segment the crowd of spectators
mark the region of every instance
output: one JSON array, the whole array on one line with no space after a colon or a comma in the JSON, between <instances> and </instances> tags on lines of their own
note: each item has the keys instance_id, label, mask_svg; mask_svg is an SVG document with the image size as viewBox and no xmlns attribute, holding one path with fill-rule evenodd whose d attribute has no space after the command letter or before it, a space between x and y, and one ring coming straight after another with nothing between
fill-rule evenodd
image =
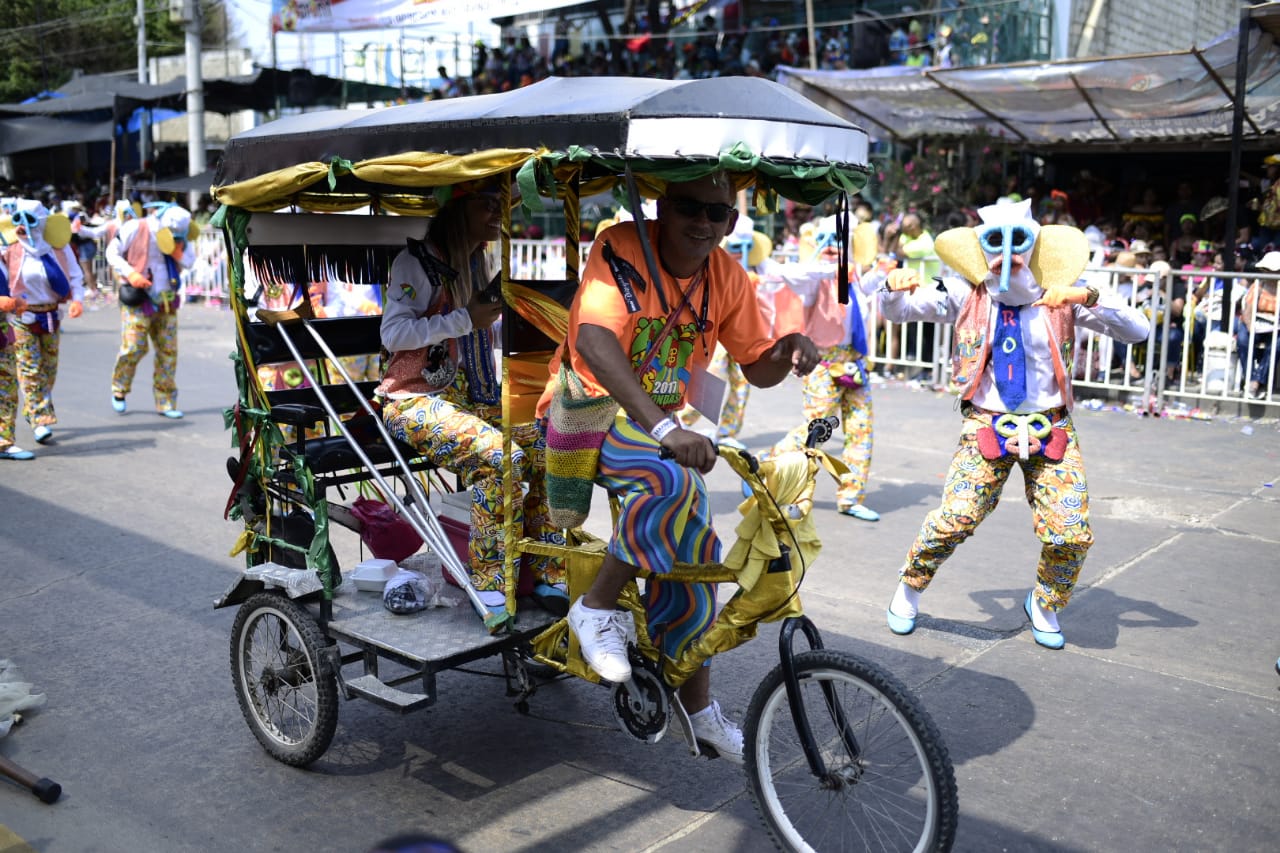
<instances>
[{"instance_id":1,"label":"crowd of spectators","mask_svg":"<svg viewBox=\"0 0 1280 853\"><path fill-rule=\"evenodd\" d=\"M752 19L744 28L735 2L722 7L719 20L714 14L683 15L653 28L645 12L624 20L610 37L590 38L585 32L594 18L570 19L563 14L555 21L548 51L540 51L526 35L507 35L500 46L474 45L471 76L451 75L441 66L433 98L506 91L530 84L548 76L644 76L678 79L749 75L771 76L778 66L810 67L810 46L805 26L772 19ZM1017 34L1027 28L1024 18L1033 13L1006 5L967 4L961 0L945 0L928 13L918 13L909 6L891 17L859 11L849 22L816 28L814 43L817 68L828 70L857 69L896 65L920 67L967 66L1032 59L1031 46Z\"/></svg>"}]
</instances>

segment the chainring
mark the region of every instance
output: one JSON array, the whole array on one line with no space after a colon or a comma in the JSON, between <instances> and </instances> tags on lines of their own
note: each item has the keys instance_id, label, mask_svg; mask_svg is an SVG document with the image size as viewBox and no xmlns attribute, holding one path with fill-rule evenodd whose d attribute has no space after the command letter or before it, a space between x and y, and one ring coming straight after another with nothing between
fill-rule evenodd
<instances>
[{"instance_id":1,"label":"chainring","mask_svg":"<svg viewBox=\"0 0 1280 853\"><path fill-rule=\"evenodd\" d=\"M647 661L642 665L638 665L633 661L632 679L628 682L612 685L612 708L615 719L622 729L638 739L657 744L667 732L672 716L672 707L669 690L654 665Z\"/></svg>"}]
</instances>

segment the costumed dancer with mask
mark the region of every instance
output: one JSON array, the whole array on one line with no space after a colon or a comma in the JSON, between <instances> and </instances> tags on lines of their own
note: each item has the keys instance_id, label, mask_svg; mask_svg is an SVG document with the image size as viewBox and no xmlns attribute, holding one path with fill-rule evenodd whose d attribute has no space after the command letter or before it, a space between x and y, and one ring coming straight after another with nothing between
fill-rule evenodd
<instances>
[{"instance_id":1,"label":"costumed dancer with mask","mask_svg":"<svg viewBox=\"0 0 1280 853\"><path fill-rule=\"evenodd\" d=\"M26 307L25 299L11 297L9 291L7 270L0 264L0 460L31 460L35 454L14 444L14 436L18 398L18 387L13 334L10 329L10 314L22 314ZM7 245L7 240L0 230L0 245Z\"/></svg>"},{"instance_id":2,"label":"costumed dancer with mask","mask_svg":"<svg viewBox=\"0 0 1280 853\"><path fill-rule=\"evenodd\" d=\"M850 470L841 476L837 492L837 511L862 521L877 522L881 516L863 503L871 466L873 439L873 412L871 390L865 359L868 348L865 323L857 293L851 294L847 306L839 303L837 282L839 255L835 215L818 221L815 231L817 254L809 263L773 264L769 269L770 278L783 283L798 296L804 307L804 332L819 349L820 363L805 379L803 391L804 421L785 436L767 454L768 458L805 447L810 420L839 415L844 438L842 460Z\"/></svg>"},{"instance_id":3,"label":"costumed dancer with mask","mask_svg":"<svg viewBox=\"0 0 1280 853\"><path fill-rule=\"evenodd\" d=\"M23 310L14 312L10 321L19 384L24 398L24 413L38 443L45 444L53 439L52 426L58 422L52 396L58 370L61 318L60 305L67 303L69 317L76 319L83 313L84 277L78 259L70 246L71 222L62 214L52 214L41 202L21 199L13 203L12 217L14 241L4 249L4 264L9 298L25 303Z\"/></svg>"},{"instance_id":4,"label":"costumed dancer with mask","mask_svg":"<svg viewBox=\"0 0 1280 853\"><path fill-rule=\"evenodd\" d=\"M897 589L886 613L891 631L906 635L915 629L919 598L942 564L994 509L1015 463L1022 469L1035 532L1042 543L1036 584L1022 603L1038 645L1059 650L1066 644L1056 614L1067 605L1093 540L1084 465L1071 415L1075 329L1077 325L1130 344L1147 339L1150 321L1117 294L1077 285L1090 256L1086 237L1074 226L1037 225L1026 202L994 205L979 210L982 225L943 232L934 243L938 257L959 274L925 286L915 270L893 270L880 297L880 309L891 322L954 322L952 380L959 393L964 421L959 444L946 477L941 506L928 515L906 558Z\"/></svg>"},{"instance_id":5,"label":"costumed dancer with mask","mask_svg":"<svg viewBox=\"0 0 1280 853\"><path fill-rule=\"evenodd\" d=\"M148 340L154 345L153 392L156 411L165 418L182 419L183 413L177 406L178 309L181 271L192 265L194 251L186 251L192 225L190 212L174 203L159 203L149 209L145 218L125 220L106 250L108 265L123 280L118 298L121 305L122 342L111 376L111 407L121 415L127 411L126 398L132 387L138 364L148 351Z\"/></svg>"}]
</instances>

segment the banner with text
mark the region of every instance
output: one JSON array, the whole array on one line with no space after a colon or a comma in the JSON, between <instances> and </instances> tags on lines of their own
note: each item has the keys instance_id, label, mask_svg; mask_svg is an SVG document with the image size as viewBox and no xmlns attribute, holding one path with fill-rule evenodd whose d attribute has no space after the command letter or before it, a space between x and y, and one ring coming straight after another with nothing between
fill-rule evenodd
<instances>
[{"instance_id":1,"label":"banner with text","mask_svg":"<svg viewBox=\"0 0 1280 853\"><path fill-rule=\"evenodd\" d=\"M366 29L382 29L447 24L451 22L463 27L466 23L494 18L538 12L573 5L581 0L272 0L272 32L337 32Z\"/></svg>"}]
</instances>

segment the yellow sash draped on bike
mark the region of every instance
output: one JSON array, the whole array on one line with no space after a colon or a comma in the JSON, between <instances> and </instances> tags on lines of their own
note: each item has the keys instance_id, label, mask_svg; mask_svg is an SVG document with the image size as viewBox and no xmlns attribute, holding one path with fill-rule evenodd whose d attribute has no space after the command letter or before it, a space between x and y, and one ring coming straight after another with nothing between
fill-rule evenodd
<instances>
[{"instance_id":1,"label":"yellow sash draped on bike","mask_svg":"<svg viewBox=\"0 0 1280 853\"><path fill-rule=\"evenodd\" d=\"M819 466L837 480L849 470L843 462L818 448L789 452L760 464L759 476L767 485L774 499L763 505L753 496L738 507L744 518L736 528L737 540L721 564L736 572L739 590L723 608L710 628L688 648L679 661L664 660L664 676L670 685L679 686L696 672L707 658L740 645L755 637L758 623L775 621L803 613L797 590L805 572L817 557L822 545L812 517L812 501ZM726 457L738 473L751 480L744 461ZM789 565L781 560L784 546L789 549ZM798 518L791 518L790 507L795 507Z\"/></svg>"}]
</instances>

